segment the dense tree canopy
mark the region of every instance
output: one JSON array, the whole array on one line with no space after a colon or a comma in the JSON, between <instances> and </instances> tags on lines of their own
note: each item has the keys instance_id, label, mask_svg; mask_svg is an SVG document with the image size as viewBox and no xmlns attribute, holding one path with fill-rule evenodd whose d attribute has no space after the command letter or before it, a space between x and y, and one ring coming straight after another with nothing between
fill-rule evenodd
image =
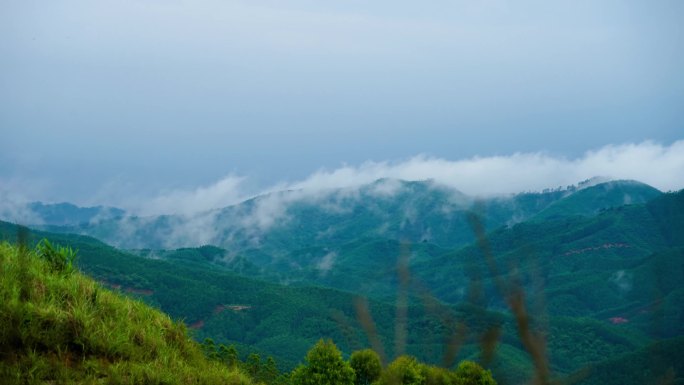
<instances>
[{"instance_id":1,"label":"dense tree canopy","mask_svg":"<svg viewBox=\"0 0 684 385\"><path fill-rule=\"evenodd\" d=\"M460 363L455 371L455 374L458 381L457 384L462 385L496 385L496 381L494 380L490 371L484 369L479 365L474 362L465 360Z\"/></svg>"},{"instance_id":2,"label":"dense tree canopy","mask_svg":"<svg viewBox=\"0 0 684 385\"><path fill-rule=\"evenodd\" d=\"M383 373L381 377L380 384L387 385L422 385L425 379L421 369L421 365L414 357L408 356L400 356L389 365Z\"/></svg>"},{"instance_id":3,"label":"dense tree canopy","mask_svg":"<svg viewBox=\"0 0 684 385\"><path fill-rule=\"evenodd\" d=\"M369 385L379 378L381 373L382 367L379 355L371 349L364 349L353 353L350 358L350 364L356 375L355 382L356 385Z\"/></svg>"}]
</instances>

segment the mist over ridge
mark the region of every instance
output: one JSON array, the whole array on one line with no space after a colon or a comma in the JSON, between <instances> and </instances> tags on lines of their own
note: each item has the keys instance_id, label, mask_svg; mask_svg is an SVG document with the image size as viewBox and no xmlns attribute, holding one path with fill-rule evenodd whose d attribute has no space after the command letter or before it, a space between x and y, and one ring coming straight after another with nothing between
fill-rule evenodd
<instances>
[{"instance_id":1,"label":"mist over ridge","mask_svg":"<svg viewBox=\"0 0 684 385\"><path fill-rule=\"evenodd\" d=\"M0 217L28 223L35 219L21 208L33 200L48 203L68 202L83 207L101 206L118 207L135 216L148 216L169 214L192 215L240 203L258 196L284 191L296 191L300 194L314 197L333 189L346 189L351 193L360 187L382 179L392 179L408 181L430 181L475 197L488 197L538 191L550 188L564 187L597 177L607 180L628 179L640 181L663 191L674 191L684 188L684 139L668 144L663 144L650 141L610 145L585 152L581 157L568 158L543 152L515 153L510 155L482 156L453 160L424 155L418 155L408 159L395 161L368 161L357 165L347 164L331 169L322 168L299 180L284 180L262 184L255 183L259 175L240 175L232 173L212 183L194 187L160 189L152 192L145 185L133 185L118 177L101 186L86 199L57 193L46 184L38 180L0 177ZM178 175L178 182L182 182L184 176ZM389 183L386 187L388 193L392 189ZM59 183L57 178L52 184Z\"/></svg>"},{"instance_id":2,"label":"mist over ridge","mask_svg":"<svg viewBox=\"0 0 684 385\"><path fill-rule=\"evenodd\" d=\"M443 244L454 222L461 233L469 236L445 243L453 246L471 240L472 234L461 213L471 209L474 202L483 200L496 209L491 225L510 224L525 220L545 209L548 205L572 192L568 188L581 182L584 187L613 180L635 180L662 191L680 190L684 185L684 141L680 140L667 146L648 141L637 144L610 145L585 153L581 158L567 159L543 153L518 153L507 156L477 157L454 161L421 155L399 162L366 162L358 166L347 165L331 170L320 169L302 180L276 183L264 188L252 188L248 176L230 175L213 184L192 189L167 190L150 197L123 194L112 187L112 199L94 206L76 204L71 210L72 222L52 218L44 210L59 211L70 205L44 207L40 216L22 191L10 183L1 189L0 218L18 223L65 227L61 230L96 236L116 246L128 248L175 248L210 244L241 249L261 245L265 235L303 220L308 225L313 226L307 215L321 216L332 222L318 224L322 239L333 234L336 222L347 223L350 231L359 224L351 220L359 209L374 219L348 234L381 236L389 228L396 238L408 224L414 224L409 238L416 241L442 237ZM598 206L603 207L644 201L647 197L625 193L624 197L615 195ZM524 193L555 192L537 199L538 203L523 202ZM426 218L433 218L433 225L417 224Z\"/></svg>"},{"instance_id":3,"label":"mist over ridge","mask_svg":"<svg viewBox=\"0 0 684 385\"><path fill-rule=\"evenodd\" d=\"M592 178L576 184L534 192L489 196L471 196L434 181L406 181L384 178L362 186L313 190L301 189L270 192L227 207L186 214L139 216L109 208L80 208L68 205L32 205L37 210L31 214L43 220L31 223L47 230L94 236L110 244L127 249L171 249L215 244L235 254L258 250L271 263L273 257L284 256L284 251L310 246L331 247L325 254L346 243L360 239L381 238L414 242L428 242L447 248L462 246L474 240L468 216L473 211L485 218L487 229L512 225L539 216L548 217L576 215L593 217L599 210L631 203L643 203L661 194L659 190L640 182L627 180L607 181L602 178ZM63 206L71 207L72 212L55 219L51 212Z\"/></svg>"},{"instance_id":4,"label":"mist over ridge","mask_svg":"<svg viewBox=\"0 0 684 385\"><path fill-rule=\"evenodd\" d=\"M332 169L320 169L301 180L279 182L256 190L249 187L249 176L229 175L212 184L191 189L180 189L163 192L153 197L136 202L124 200L105 203L142 215L169 214L190 214L231 205L267 193L290 190L301 190L302 194L315 196L330 189L355 189L381 179L394 179L408 181L419 181L430 180L437 184L446 186L472 196L488 197L526 192L541 191L548 188L564 187L585 180L599 177L605 180L632 179L651 185L663 191L684 189L684 139L666 145L649 141L633 144L608 145L595 150L588 151L581 157L570 159L542 152L528 153L516 153L505 156L481 156L464 159L452 160L422 155L399 161L368 161L356 166L346 165Z\"/></svg>"}]
</instances>

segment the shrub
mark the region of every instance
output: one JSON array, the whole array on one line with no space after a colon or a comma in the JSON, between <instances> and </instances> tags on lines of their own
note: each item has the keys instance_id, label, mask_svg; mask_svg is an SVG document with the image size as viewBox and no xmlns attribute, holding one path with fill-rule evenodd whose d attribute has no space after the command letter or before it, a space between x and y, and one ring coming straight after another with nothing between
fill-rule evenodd
<instances>
[{"instance_id":1,"label":"shrub","mask_svg":"<svg viewBox=\"0 0 684 385\"><path fill-rule=\"evenodd\" d=\"M74 271L74 264L77 254L71 247L64 247L59 245L53 246L47 239L43 239L37 244L36 249L37 255L47 261L53 271L69 274Z\"/></svg>"},{"instance_id":2,"label":"shrub","mask_svg":"<svg viewBox=\"0 0 684 385\"><path fill-rule=\"evenodd\" d=\"M354 372L347 362L343 360L340 352L334 343L330 340L326 341L322 339L307 353L306 360L308 365L301 365L294 370L291 377L293 385L353 385L354 381Z\"/></svg>"}]
</instances>

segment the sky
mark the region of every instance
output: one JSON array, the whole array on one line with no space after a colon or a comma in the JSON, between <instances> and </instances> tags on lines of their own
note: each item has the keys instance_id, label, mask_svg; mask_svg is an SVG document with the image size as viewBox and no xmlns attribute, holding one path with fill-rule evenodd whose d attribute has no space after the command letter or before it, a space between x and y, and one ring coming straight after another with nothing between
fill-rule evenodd
<instances>
[{"instance_id":1,"label":"sky","mask_svg":"<svg viewBox=\"0 0 684 385\"><path fill-rule=\"evenodd\" d=\"M663 190L684 189L684 1L594 1L377 1L89 0L31 1L0 0L0 198L6 200L68 201L83 205L105 204L138 209L149 206L168 211L184 202L199 202L194 207L221 206L260 192L282 188L315 188L364 183L373 178L437 179L475 194L507 193L574 183L592 176L639 179Z\"/></svg>"}]
</instances>

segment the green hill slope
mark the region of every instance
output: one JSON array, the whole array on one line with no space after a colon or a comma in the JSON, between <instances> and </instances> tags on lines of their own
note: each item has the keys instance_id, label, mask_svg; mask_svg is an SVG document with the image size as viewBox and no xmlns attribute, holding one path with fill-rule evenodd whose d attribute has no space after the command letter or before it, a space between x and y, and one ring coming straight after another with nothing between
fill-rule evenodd
<instances>
[{"instance_id":1,"label":"green hill slope","mask_svg":"<svg viewBox=\"0 0 684 385\"><path fill-rule=\"evenodd\" d=\"M681 238L684 233L684 192L662 195L646 204L624 206L606 211L594 217L573 217L554 220L525 222L509 228L501 228L484 236L494 270L489 265L480 246L472 245L415 266L414 271L443 301L455 303L463 299L458 289L467 285L472 277L479 277L490 301L495 296L497 280L514 280L529 292L543 293L546 306L551 314L573 316L592 316L601 319L620 317L636 321L664 313L654 311L667 305L668 317L674 321L684 320L682 285L684 278L684 251ZM665 336L684 334L680 322L672 322Z\"/></svg>"},{"instance_id":2,"label":"green hill slope","mask_svg":"<svg viewBox=\"0 0 684 385\"><path fill-rule=\"evenodd\" d=\"M617 357L612 358L585 370L580 371L573 376L578 380L575 384L582 385L599 385L611 383L626 385L661 384L680 385L684 384L684 342L684 336L658 342L633 352Z\"/></svg>"},{"instance_id":3,"label":"green hill slope","mask_svg":"<svg viewBox=\"0 0 684 385\"><path fill-rule=\"evenodd\" d=\"M173 321L166 315L140 302L109 291L90 278L49 262L52 253L27 251L2 242L0 246L0 361L0 376L3 384L61 383L86 384L250 384L249 380L243 374L206 360L198 345L190 339L183 324Z\"/></svg>"},{"instance_id":4,"label":"green hill slope","mask_svg":"<svg viewBox=\"0 0 684 385\"><path fill-rule=\"evenodd\" d=\"M638 204L645 203L661 195L663 193L648 185L636 181L628 180L619 180L599 184L581 189L568 196L553 203L536 215L533 219L538 221L571 216L575 215L586 216L592 216L598 214L600 211L629 204Z\"/></svg>"}]
</instances>

